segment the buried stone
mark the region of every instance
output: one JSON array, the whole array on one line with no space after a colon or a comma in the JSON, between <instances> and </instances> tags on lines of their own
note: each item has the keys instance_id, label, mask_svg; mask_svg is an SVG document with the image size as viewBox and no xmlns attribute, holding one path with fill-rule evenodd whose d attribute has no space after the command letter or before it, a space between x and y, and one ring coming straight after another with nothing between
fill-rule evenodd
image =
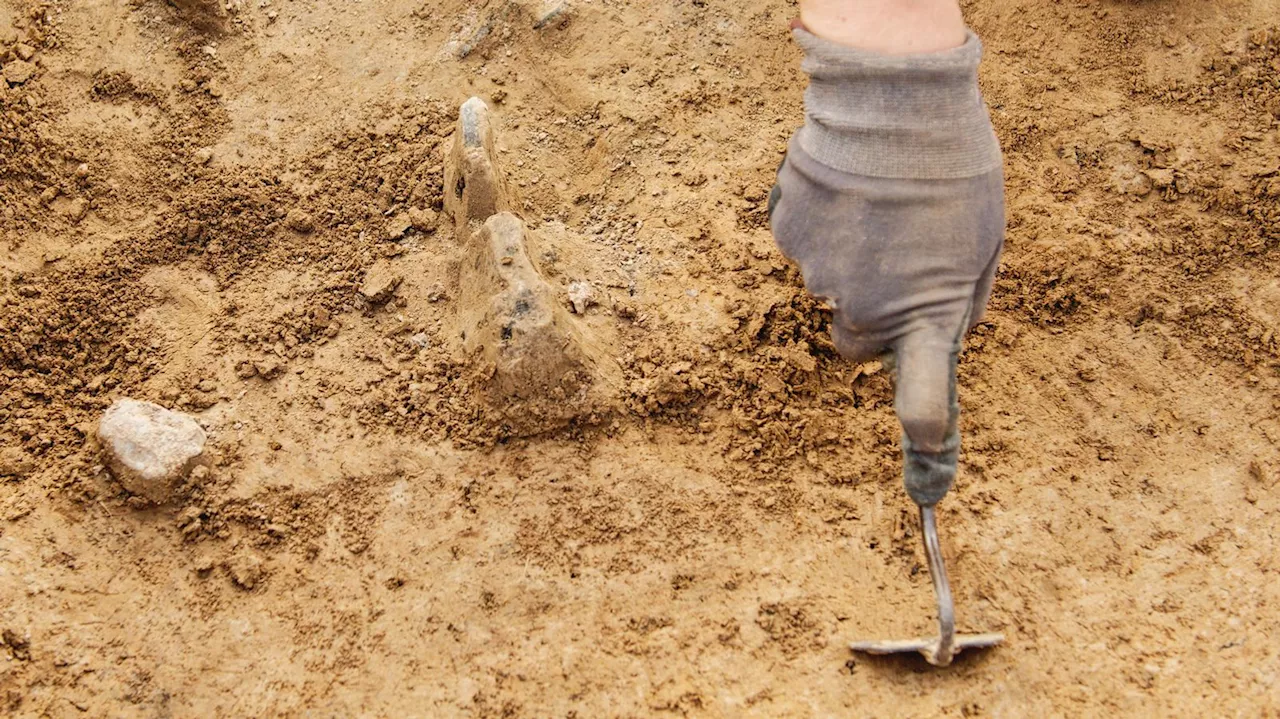
<instances>
[{"instance_id":1,"label":"buried stone","mask_svg":"<svg viewBox=\"0 0 1280 719\"><path fill-rule=\"evenodd\" d=\"M457 226L457 237L463 240L470 235L475 224L481 224L496 213L510 209L509 190L496 164L494 134L488 107L482 100L473 97L462 105L453 146L445 168L445 187L444 208L453 217Z\"/></svg>"},{"instance_id":2,"label":"buried stone","mask_svg":"<svg viewBox=\"0 0 1280 719\"><path fill-rule=\"evenodd\" d=\"M461 304L460 316L467 351L479 351L494 368L494 389L503 395L520 399L573 395L584 389L582 372L586 367L586 358L581 351L577 329L556 301L557 293L537 272L528 259L525 226L511 213L499 213L489 218L472 239L460 278Z\"/></svg>"},{"instance_id":3,"label":"buried stone","mask_svg":"<svg viewBox=\"0 0 1280 719\"><path fill-rule=\"evenodd\" d=\"M617 382L607 357L588 337L562 301L563 291L546 280L531 260L529 244L538 240L509 208L518 206L496 165L494 132L488 106L476 97L463 104L447 167L445 209L452 215L463 251L458 278L457 330L466 353L491 369L486 392L489 401L505 411L506 421L516 433L536 432L606 410L614 402L606 387Z\"/></svg>"}]
</instances>

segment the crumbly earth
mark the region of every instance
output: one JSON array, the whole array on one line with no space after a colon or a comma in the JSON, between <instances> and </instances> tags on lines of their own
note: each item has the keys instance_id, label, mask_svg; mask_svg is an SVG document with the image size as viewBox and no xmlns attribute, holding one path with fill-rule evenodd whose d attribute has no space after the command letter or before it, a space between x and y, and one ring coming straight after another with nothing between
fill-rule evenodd
<instances>
[{"instance_id":1,"label":"crumbly earth","mask_svg":"<svg viewBox=\"0 0 1280 719\"><path fill-rule=\"evenodd\" d=\"M962 630L1006 632L1008 645L937 672L916 659L852 657L848 641L931 632L932 598L910 506L900 487L899 441L885 371L836 357L824 314L771 244L764 200L786 140L800 118L804 80L785 25L796 10L787 0L578 0L559 9L536 0L230 0L0 0L0 694L4 716L708 717L1182 715L1274 716L1280 709L1276 514L1280 507L1280 3L1275 0L965 0L966 16L988 46L981 78L1007 158L1009 238L988 321L973 334L962 364L963 475L940 511ZM442 210L444 165L459 104L474 94L494 107L500 158L536 243L529 252L560 292L586 281L596 301L575 321L617 366L611 403L565 422L519 426L485 403L486 370L457 338L459 244ZM209 460L161 507L130 496L103 470L92 427L111 400L128 395L194 414L207 430Z\"/></svg>"}]
</instances>

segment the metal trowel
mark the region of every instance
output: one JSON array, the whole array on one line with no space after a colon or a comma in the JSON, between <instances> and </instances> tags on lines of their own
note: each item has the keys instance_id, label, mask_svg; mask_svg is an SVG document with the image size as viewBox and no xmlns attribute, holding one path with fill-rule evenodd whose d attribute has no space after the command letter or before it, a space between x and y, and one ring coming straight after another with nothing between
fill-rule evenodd
<instances>
[{"instance_id":1,"label":"metal trowel","mask_svg":"<svg viewBox=\"0 0 1280 719\"><path fill-rule=\"evenodd\" d=\"M942 667L950 665L955 655L967 649L980 649L993 647L1004 642L1004 636L998 633L976 634L956 634L954 607L938 536L935 507L920 506L920 522L929 568L938 606L939 636L902 640L863 641L851 643L851 649L855 652L880 655L918 652L932 665Z\"/></svg>"}]
</instances>

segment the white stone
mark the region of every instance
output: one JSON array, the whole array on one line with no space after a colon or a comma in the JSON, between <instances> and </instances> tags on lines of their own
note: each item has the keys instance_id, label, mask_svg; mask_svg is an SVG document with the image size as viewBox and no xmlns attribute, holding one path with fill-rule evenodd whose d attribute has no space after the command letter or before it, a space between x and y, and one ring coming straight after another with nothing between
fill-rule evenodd
<instances>
[{"instance_id":1,"label":"white stone","mask_svg":"<svg viewBox=\"0 0 1280 719\"><path fill-rule=\"evenodd\" d=\"M583 281L571 283L568 289L568 296L574 312L577 314L584 314L587 308L595 303L595 297L593 288L588 282Z\"/></svg>"},{"instance_id":2,"label":"white stone","mask_svg":"<svg viewBox=\"0 0 1280 719\"><path fill-rule=\"evenodd\" d=\"M168 500L175 484L191 469L203 451L206 440L205 432L192 417L146 402L129 399L119 399L107 410L99 424L98 437L105 449L108 465L116 478L129 491L159 504Z\"/></svg>"}]
</instances>

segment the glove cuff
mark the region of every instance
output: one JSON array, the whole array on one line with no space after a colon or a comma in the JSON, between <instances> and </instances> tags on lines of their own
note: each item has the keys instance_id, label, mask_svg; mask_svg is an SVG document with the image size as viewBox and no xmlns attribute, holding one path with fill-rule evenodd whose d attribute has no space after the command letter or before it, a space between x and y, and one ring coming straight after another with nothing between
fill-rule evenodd
<instances>
[{"instance_id":1,"label":"glove cuff","mask_svg":"<svg viewBox=\"0 0 1280 719\"><path fill-rule=\"evenodd\" d=\"M806 121L796 140L813 159L838 171L873 177L921 179L960 179L984 174L1001 166L1000 148L978 87L977 70L982 54L982 43L971 30L959 48L932 53L892 56L849 47L817 37L800 27L792 31L805 54L802 68L811 78L805 95Z\"/></svg>"}]
</instances>

